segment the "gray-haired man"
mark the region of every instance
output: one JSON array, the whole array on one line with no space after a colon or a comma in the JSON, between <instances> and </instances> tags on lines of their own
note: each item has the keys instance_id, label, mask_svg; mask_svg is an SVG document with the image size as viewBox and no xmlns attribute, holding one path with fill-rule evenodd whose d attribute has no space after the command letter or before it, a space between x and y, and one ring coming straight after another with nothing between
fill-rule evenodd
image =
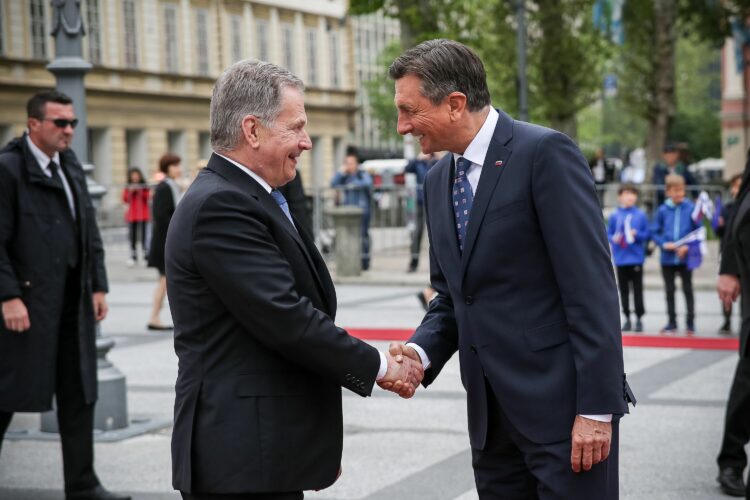
<instances>
[{"instance_id":1,"label":"gray-haired man","mask_svg":"<svg viewBox=\"0 0 750 500\"><path fill-rule=\"evenodd\" d=\"M179 360L172 445L174 487L189 499L300 499L304 490L325 488L335 481L340 470L342 447L341 386L368 397L376 380L406 382L400 395L409 397L424 375L419 365L407 359L401 364L335 326L336 296L330 276L321 257L307 233L299 230L278 188L294 178L298 156L312 147L306 126L302 81L283 68L264 62L242 61L225 70L216 83L211 104L211 140L215 152L181 201L171 221L166 244L167 283L175 328L175 347Z\"/></svg>"}]
</instances>

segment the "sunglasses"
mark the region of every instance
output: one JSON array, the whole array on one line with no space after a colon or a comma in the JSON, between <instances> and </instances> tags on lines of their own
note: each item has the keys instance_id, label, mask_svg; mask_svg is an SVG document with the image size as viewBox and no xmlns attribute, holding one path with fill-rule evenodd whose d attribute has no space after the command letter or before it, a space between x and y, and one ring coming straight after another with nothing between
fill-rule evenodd
<instances>
[{"instance_id":1,"label":"sunglasses","mask_svg":"<svg viewBox=\"0 0 750 500\"><path fill-rule=\"evenodd\" d=\"M78 123L78 119L69 120L65 119L51 119L45 118L44 121L52 121L56 127L63 129L70 125L74 130Z\"/></svg>"}]
</instances>

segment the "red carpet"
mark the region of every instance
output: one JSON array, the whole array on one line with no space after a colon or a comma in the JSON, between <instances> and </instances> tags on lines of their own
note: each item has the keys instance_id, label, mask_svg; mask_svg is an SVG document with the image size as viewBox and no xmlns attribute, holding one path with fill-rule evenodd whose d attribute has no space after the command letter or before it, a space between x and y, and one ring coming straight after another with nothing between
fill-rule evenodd
<instances>
[{"instance_id":1,"label":"red carpet","mask_svg":"<svg viewBox=\"0 0 750 500\"><path fill-rule=\"evenodd\" d=\"M677 348L714 350L738 350L739 344L738 338L702 337L698 336L690 337L682 335L660 335L644 334L642 335L623 335L623 345L630 347L644 347ZM414 331L410 329L383 329L355 328L346 330L352 335L363 340L378 341L403 341L409 338Z\"/></svg>"}]
</instances>

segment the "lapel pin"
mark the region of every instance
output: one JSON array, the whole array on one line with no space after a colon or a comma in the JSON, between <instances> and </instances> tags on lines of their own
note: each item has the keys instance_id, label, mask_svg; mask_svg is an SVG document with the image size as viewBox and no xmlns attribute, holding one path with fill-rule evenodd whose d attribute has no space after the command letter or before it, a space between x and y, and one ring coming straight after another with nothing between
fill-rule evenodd
<instances>
[{"instance_id":1,"label":"lapel pin","mask_svg":"<svg viewBox=\"0 0 750 500\"><path fill-rule=\"evenodd\" d=\"M504 166L503 165L503 161L501 160L499 160L495 162L495 166L498 167Z\"/></svg>"}]
</instances>

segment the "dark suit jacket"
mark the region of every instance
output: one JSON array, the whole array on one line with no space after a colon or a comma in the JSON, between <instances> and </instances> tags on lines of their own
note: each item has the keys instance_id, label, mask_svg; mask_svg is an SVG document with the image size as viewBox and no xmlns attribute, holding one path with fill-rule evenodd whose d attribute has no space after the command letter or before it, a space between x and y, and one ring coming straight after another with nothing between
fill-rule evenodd
<instances>
[{"instance_id":1,"label":"dark suit jacket","mask_svg":"<svg viewBox=\"0 0 750 500\"><path fill-rule=\"evenodd\" d=\"M750 357L750 220L750 158L746 165L742 183L738 196L734 203L732 219L725 227L725 232L722 239L723 247L720 265L720 274L731 274L739 277L741 285L742 321L740 332L740 357Z\"/></svg>"},{"instance_id":2,"label":"dark suit jacket","mask_svg":"<svg viewBox=\"0 0 750 500\"><path fill-rule=\"evenodd\" d=\"M175 210L175 202L171 187L166 181L162 181L156 186L152 200L152 234L149 247L148 264L163 273L165 269L165 247L168 228L173 214Z\"/></svg>"},{"instance_id":3,"label":"dark suit jacket","mask_svg":"<svg viewBox=\"0 0 750 500\"><path fill-rule=\"evenodd\" d=\"M617 293L603 220L590 169L575 144L564 134L512 119L502 111L485 160L473 204L464 251L459 253L452 206L453 158L449 153L426 175L425 202L431 254L431 283L438 293L411 341L424 348L433 365L425 374L424 385L430 384L457 349L460 357L462 381L467 391L471 446L483 449L487 430L486 377L507 417L527 439L541 444L569 439L575 414L621 414L627 411Z\"/></svg>"},{"instance_id":4,"label":"dark suit jacket","mask_svg":"<svg viewBox=\"0 0 750 500\"><path fill-rule=\"evenodd\" d=\"M323 260L306 234L297 232L271 196L253 178L215 154L177 206L168 231L166 251L168 293L175 327L175 348L179 361L172 448L174 488L187 492L222 493L293 491L324 488L334 483L340 464L342 449L341 386L367 397L371 392L380 363L377 350L335 326L336 298L333 285Z\"/></svg>"},{"instance_id":5,"label":"dark suit jacket","mask_svg":"<svg viewBox=\"0 0 750 500\"><path fill-rule=\"evenodd\" d=\"M80 286L78 324L79 362L83 393L87 404L97 400L97 369L95 335L95 317L91 297L93 292L106 292L108 288L104 259L104 251L83 169L71 149L60 153L61 173L65 175L75 200L76 218L72 217L62 183L47 177L28 148L25 135L13 140L0 151L0 302L20 297L28 310L31 326L30 330L19 334L6 329L0 314L0 410L34 412L50 410L56 387L59 332L61 313L66 300L66 280L71 264L79 271Z\"/></svg>"}]
</instances>

